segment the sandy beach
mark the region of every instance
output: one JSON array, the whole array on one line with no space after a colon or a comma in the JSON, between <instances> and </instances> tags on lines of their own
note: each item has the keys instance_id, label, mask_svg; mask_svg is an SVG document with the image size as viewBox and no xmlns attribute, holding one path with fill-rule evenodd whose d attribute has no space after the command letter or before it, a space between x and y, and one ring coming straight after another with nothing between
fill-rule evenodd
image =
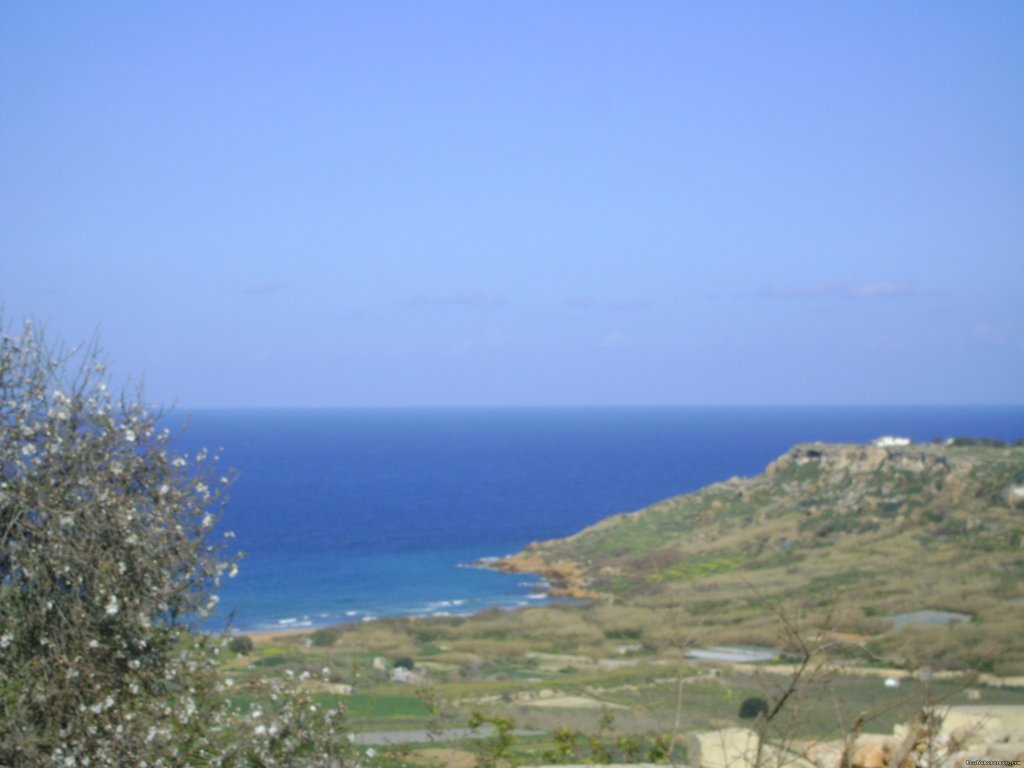
<instances>
[{"instance_id":1,"label":"sandy beach","mask_svg":"<svg viewBox=\"0 0 1024 768\"><path fill-rule=\"evenodd\" d=\"M275 630L268 630L249 632L240 632L235 636L247 636L257 643L263 643L286 638L311 634L316 628L304 627L306 628L298 628Z\"/></svg>"}]
</instances>

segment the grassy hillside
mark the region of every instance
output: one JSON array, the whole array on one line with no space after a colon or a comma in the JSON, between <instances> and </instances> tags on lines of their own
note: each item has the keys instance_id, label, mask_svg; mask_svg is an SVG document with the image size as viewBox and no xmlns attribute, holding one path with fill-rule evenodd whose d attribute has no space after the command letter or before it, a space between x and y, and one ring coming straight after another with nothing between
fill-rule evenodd
<instances>
[{"instance_id":1,"label":"grassy hillside","mask_svg":"<svg viewBox=\"0 0 1024 768\"><path fill-rule=\"evenodd\" d=\"M922 704L1022 704L1024 673L1024 548L1024 448L984 445L912 446L799 445L754 478L735 479L631 513L610 518L567 539L533 545L502 567L545 573L552 583L586 602L446 617L392 619L259 639L250 653L224 658L222 674L231 681L232 703L242 711L251 706L263 674L278 671L305 686L320 706L345 703L354 732L405 731L414 743L382 750L374 764L393 766L472 763L498 740L473 740L457 729L484 718L532 731L508 742L512 760L527 764L652 758L663 746L685 763L685 733L745 724L738 712L750 696L774 701L792 680L799 652L762 664L693 661L685 655L694 645L761 644L797 652L804 641L814 647L814 672L802 678L777 732L803 739L842 739L860 718L865 732L887 733L919 712ZM924 609L956 611L970 618L954 625L896 627L885 616ZM412 664L415 681L396 679L395 666ZM898 689L881 681L894 675L902 680Z\"/></svg>"},{"instance_id":2,"label":"grassy hillside","mask_svg":"<svg viewBox=\"0 0 1024 768\"><path fill-rule=\"evenodd\" d=\"M674 633L684 626L696 639L723 642L771 642L778 621L765 607L774 604L797 606L810 622L834 610L834 623L856 643L896 661L1024 673L1024 447L959 443L899 446L806 444L795 447L755 478L737 478L624 515L615 516L566 539L536 544L502 564L507 569L543 572L564 592L663 615L665 608L672 607ZM881 617L925 608L970 613L972 621L942 630L912 626L896 631ZM660 620L643 624L645 636L666 632Z\"/></svg>"}]
</instances>

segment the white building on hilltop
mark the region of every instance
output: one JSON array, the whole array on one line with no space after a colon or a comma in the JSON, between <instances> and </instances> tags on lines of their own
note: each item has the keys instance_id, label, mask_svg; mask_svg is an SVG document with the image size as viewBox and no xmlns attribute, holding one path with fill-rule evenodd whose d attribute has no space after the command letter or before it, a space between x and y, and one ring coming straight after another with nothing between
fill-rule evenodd
<instances>
[{"instance_id":1,"label":"white building on hilltop","mask_svg":"<svg viewBox=\"0 0 1024 768\"><path fill-rule=\"evenodd\" d=\"M896 447L903 447L911 445L912 441L911 438L891 436L883 436L872 441L872 445L885 448Z\"/></svg>"}]
</instances>

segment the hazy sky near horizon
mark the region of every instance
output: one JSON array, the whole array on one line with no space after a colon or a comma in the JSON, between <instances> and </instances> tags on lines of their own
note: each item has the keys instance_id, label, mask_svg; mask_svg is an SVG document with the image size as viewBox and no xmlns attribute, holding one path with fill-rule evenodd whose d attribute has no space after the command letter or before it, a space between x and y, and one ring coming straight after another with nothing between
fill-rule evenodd
<instances>
[{"instance_id":1,"label":"hazy sky near horizon","mask_svg":"<svg viewBox=\"0 0 1024 768\"><path fill-rule=\"evenodd\" d=\"M144 377L149 398L184 406L373 406L1024 403L1024 3L1008 2L407 2L366 2L4 3L0 8L0 298L7 324L31 317L65 340L80 341L98 330L119 379Z\"/></svg>"}]
</instances>

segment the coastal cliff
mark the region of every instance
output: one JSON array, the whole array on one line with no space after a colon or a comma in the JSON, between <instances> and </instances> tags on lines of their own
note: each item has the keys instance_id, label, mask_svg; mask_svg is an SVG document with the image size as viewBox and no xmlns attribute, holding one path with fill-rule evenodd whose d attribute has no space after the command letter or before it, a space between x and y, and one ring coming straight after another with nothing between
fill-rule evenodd
<instances>
[{"instance_id":1,"label":"coastal cliff","mask_svg":"<svg viewBox=\"0 0 1024 768\"><path fill-rule=\"evenodd\" d=\"M928 609L962 613L996 631L1024 633L1020 605L1024 605L1024 447L973 441L921 444L888 438L864 445L815 443L796 445L755 477L730 479L631 513L615 515L566 538L534 544L495 565L501 570L539 573L551 582L553 594L646 607L671 606L702 622L743 627L763 616L765 604L791 600L822 609L841 602L847 628L858 632L879 630L888 615Z\"/></svg>"}]
</instances>

